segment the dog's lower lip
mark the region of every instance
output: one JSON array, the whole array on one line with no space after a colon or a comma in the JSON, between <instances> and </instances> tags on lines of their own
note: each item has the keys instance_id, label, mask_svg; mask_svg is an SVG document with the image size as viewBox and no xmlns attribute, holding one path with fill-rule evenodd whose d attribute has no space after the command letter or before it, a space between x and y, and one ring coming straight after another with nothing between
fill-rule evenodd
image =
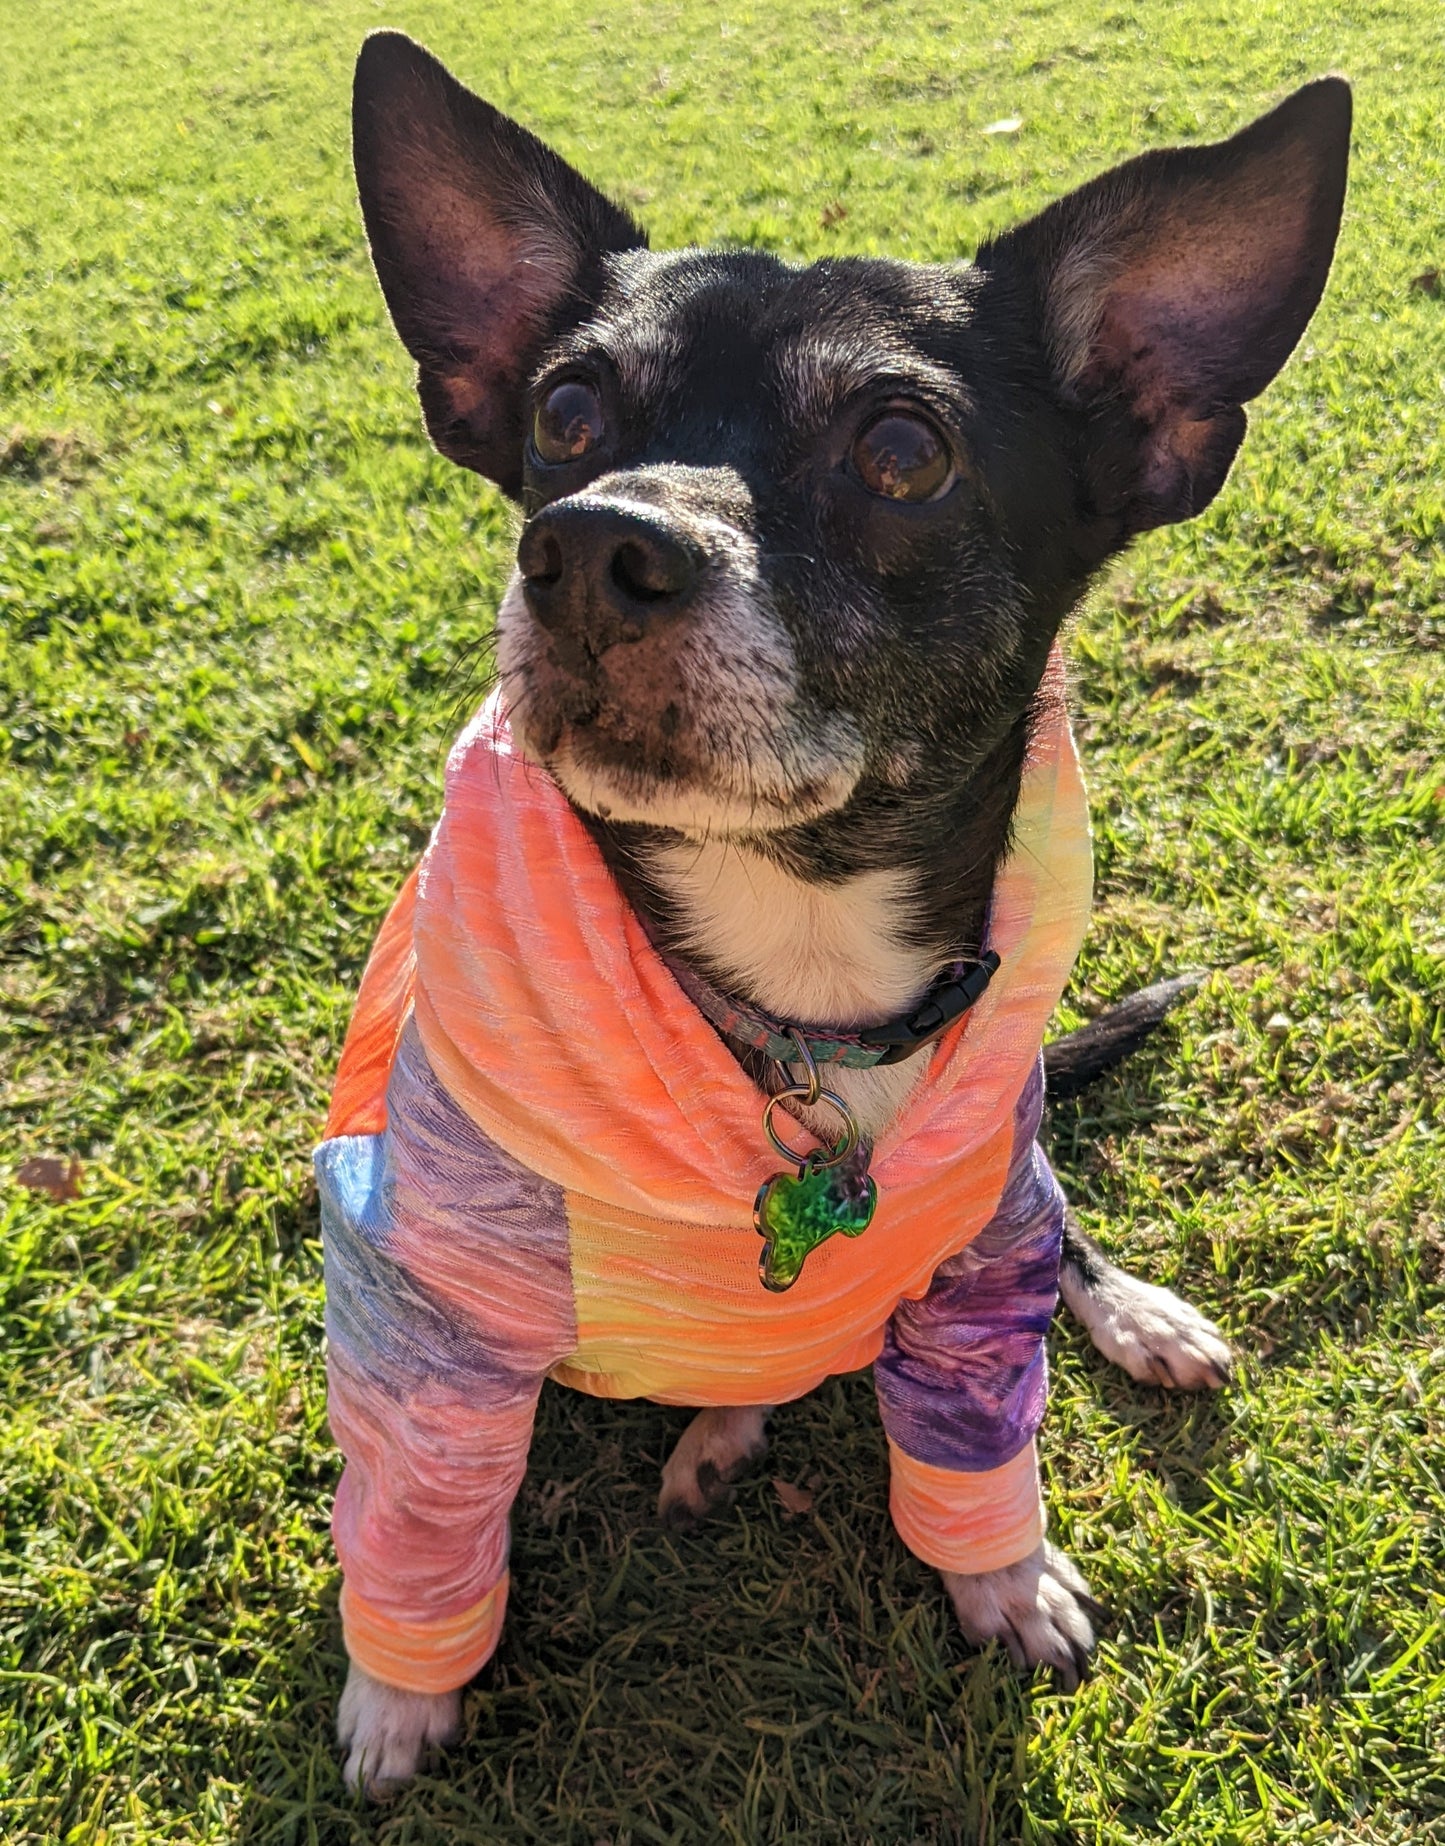
<instances>
[{"instance_id":1,"label":"dog's lower lip","mask_svg":"<svg viewBox=\"0 0 1445 1846\"><path fill-rule=\"evenodd\" d=\"M652 759L644 766L626 754L589 748L583 757L577 751L581 736L576 727L565 726L559 744L542 759L574 805L604 821L619 818L645 824L688 829L695 825L744 833L769 833L788 826L808 823L840 804L818 780L788 790L758 789L749 795L735 788L716 785L704 766L687 764L665 754ZM685 809L690 818L683 822L676 817Z\"/></svg>"}]
</instances>

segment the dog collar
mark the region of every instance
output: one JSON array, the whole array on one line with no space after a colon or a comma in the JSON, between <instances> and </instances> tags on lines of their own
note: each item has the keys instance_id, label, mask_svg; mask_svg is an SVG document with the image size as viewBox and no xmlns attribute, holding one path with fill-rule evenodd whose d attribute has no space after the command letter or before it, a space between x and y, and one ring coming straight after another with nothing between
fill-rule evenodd
<instances>
[{"instance_id":1,"label":"dog collar","mask_svg":"<svg viewBox=\"0 0 1445 1846\"><path fill-rule=\"evenodd\" d=\"M917 1005L902 1017L854 1033L818 1034L730 1000L673 957L663 957L686 995L723 1036L773 1059L784 1079L783 1087L768 1096L762 1115L763 1130L777 1152L796 1166L796 1173L776 1172L759 1187L754 1204L754 1226L763 1241L759 1259L760 1281L772 1293L793 1287L810 1252L838 1233L856 1239L871 1225L878 1199L878 1186L868 1171L871 1151L845 1098L821 1085L820 1066L875 1067L899 1061L935 1038L966 1013L984 993L1001 959L987 950L976 960L953 961ZM821 1145L801 1155L779 1136L773 1118L778 1104L811 1106L824 1102L838 1115L843 1131L834 1146ZM790 1082L790 1067L801 1062L807 1081Z\"/></svg>"},{"instance_id":2,"label":"dog collar","mask_svg":"<svg viewBox=\"0 0 1445 1846\"><path fill-rule=\"evenodd\" d=\"M693 1006L726 1038L775 1062L782 1082L763 1103L762 1128L773 1148L796 1169L773 1174L757 1189L752 1221L762 1239L758 1276L768 1292L785 1292L795 1284L811 1251L839 1233L856 1239L872 1224L879 1190L869 1171L871 1150L846 1099L823 1085L820 1066L872 1068L901 1061L943 1033L980 999L1001 962L994 950L950 963L910 1012L889 1021L851 1033L820 1033L743 1005L722 993L654 941L654 947ZM822 1102L838 1115L842 1130L835 1143L800 1152L780 1137L773 1118L778 1106L811 1108ZM794 1081L795 1065L802 1065L806 1081Z\"/></svg>"},{"instance_id":3,"label":"dog collar","mask_svg":"<svg viewBox=\"0 0 1445 1846\"><path fill-rule=\"evenodd\" d=\"M899 1062L944 1032L980 999L1001 962L997 954L987 949L978 958L951 962L915 1007L898 1018L853 1033L823 1032L782 1021L720 993L684 963L665 954L666 965L688 998L719 1032L736 1043L761 1052L782 1065L797 1061L802 1047L815 1064L867 1068Z\"/></svg>"}]
</instances>

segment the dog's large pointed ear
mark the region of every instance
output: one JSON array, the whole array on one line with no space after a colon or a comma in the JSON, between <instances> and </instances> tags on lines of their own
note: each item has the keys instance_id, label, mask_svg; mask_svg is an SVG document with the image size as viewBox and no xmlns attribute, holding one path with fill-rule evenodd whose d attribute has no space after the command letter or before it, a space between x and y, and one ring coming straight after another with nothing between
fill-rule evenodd
<instances>
[{"instance_id":1,"label":"dog's large pointed ear","mask_svg":"<svg viewBox=\"0 0 1445 1846\"><path fill-rule=\"evenodd\" d=\"M357 62L353 96L353 151L361 204L377 274L400 338L418 363L418 388L429 431L438 448L454 461L488 476L514 497L520 492L526 383L549 339L584 317L603 291L605 256L646 243L639 228L538 139L462 86L423 48L399 32L379 31L366 38Z\"/></svg>"},{"instance_id":2,"label":"dog's large pointed ear","mask_svg":"<svg viewBox=\"0 0 1445 1846\"><path fill-rule=\"evenodd\" d=\"M1189 517L1205 508L1222 486L1247 424L1242 406L1261 392L1286 361L1318 304L1330 266L1345 193L1351 114L1351 90L1341 79L1312 82L1226 142L1147 153L1101 176L979 252L978 264L996 284L994 312L1029 321L1044 341L1056 388L1076 407L1099 414L1099 443L1091 468L1097 510L1127 534Z\"/></svg>"}]
</instances>

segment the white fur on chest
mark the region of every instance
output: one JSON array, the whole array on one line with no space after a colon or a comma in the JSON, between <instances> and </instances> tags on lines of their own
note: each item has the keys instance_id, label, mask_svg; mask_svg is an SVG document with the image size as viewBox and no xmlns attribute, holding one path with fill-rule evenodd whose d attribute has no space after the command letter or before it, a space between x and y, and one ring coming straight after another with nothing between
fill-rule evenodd
<instances>
[{"instance_id":1,"label":"white fur on chest","mask_svg":"<svg viewBox=\"0 0 1445 1846\"><path fill-rule=\"evenodd\" d=\"M899 939L910 901L904 876L894 872L869 872L826 886L809 884L735 843L682 842L655 848L648 867L677 907L685 948L704 956L731 991L777 1017L847 1030L900 1014L924 992L939 970L938 958ZM927 1048L901 1063L864 1070L829 1065L822 1073L824 1086L838 1093L852 1110L865 1137L876 1140L895 1118L928 1065ZM799 1112L818 1138L831 1140L838 1130L833 1111Z\"/></svg>"}]
</instances>

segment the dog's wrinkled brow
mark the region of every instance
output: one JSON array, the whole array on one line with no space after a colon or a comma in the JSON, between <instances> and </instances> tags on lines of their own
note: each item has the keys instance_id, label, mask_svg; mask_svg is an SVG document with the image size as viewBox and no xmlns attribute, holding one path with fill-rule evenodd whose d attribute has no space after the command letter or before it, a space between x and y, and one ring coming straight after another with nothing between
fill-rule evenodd
<instances>
[{"instance_id":1,"label":"dog's wrinkled brow","mask_svg":"<svg viewBox=\"0 0 1445 1846\"><path fill-rule=\"evenodd\" d=\"M878 389L917 395L940 406L957 406L966 395L956 375L905 346L867 335L832 334L820 337L812 334L788 340L774 349L769 364L776 389L791 422L811 427L823 424L853 397Z\"/></svg>"},{"instance_id":2,"label":"dog's wrinkled brow","mask_svg":"<svg viewBox=\"0 0 1445 1846\"><path fill-rule=\"evenodd\" d=\"M602 353L615 370L622 393L631 404L656 404L681 370L688 345L679 331L664 321L628 321L623 325L593 320L590 326L555 347L541 367L544 376L555 367L582 364Z\"/></svg>"},{"instance_id":3,"label":"dog's wrinkled brow","mask_svg":"<svg viewBox=\"0 0 1445 1846\"><path fill-rule=\"evenodd\" d=\"M604 335L603 344L615 369L625 398L636 405L656 405L663 397L669 384L677 378L682 369L686 353L686 344L677 328L663 324L632 324L609 339Z\"/></svg>"}]
</instances>

